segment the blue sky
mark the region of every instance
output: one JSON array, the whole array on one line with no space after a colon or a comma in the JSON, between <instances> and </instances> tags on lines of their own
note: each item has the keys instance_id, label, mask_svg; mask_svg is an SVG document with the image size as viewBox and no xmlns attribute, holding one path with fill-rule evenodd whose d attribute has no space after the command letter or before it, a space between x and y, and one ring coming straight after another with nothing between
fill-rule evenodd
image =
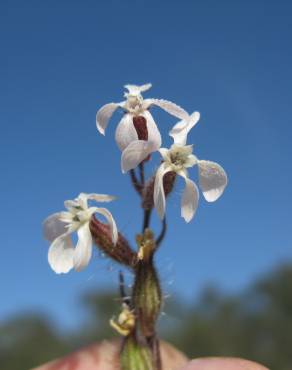
<instances>
[{"instance_id":1,"label":"blue sky","mask_svg":"<svg viewBox=\"0 0 292 370\"><path fill-rule=\"evenodd\" d=\"M116 286L117 268L97 254L87 270L57 277L47 265L47 243L41 237L41 222L47 215L63 209L63 201L74 197L81 191L114 194L120 199L109 206L121 230L131 239L141 227L139 201L130 184L128 177L120 172L120 153L114 141L114 131L121 114L115 114L104 137L98 134L95 125L95 115L98 108L109 101L121 101L124 84L152 82L153 87L145 96L172 100L190 112L197 110L201 112L201 119L188 138L199 158L218 161L229 174L229 185L223 197L214 204L207 204L202 197L195 219L187 226L180 217L179 196L182 190L181 181L167 203L169 232L159 253L158 263L166 293L178 292L187 299L194 299L209 281L228 291L238 291L276 264L292 259L291 217L292 177L291 171L292 97L291 87L292 39L291 4L287 1L128 1L49 1L2 1L0 7L0 111L1 133L0 139L1 191L1 293L0 320L17 313L35 309L51 314L62 328L74 327L82 318L82 312L77 304L78 296L95 287ZM176 120L155 108L153 113L163 135L165 147L171 143L168 132ZM153 170L158 162L156 157L149 167ZM156 216L153 224L156 231L158 223Z\"/></svg>"}]
</instances>

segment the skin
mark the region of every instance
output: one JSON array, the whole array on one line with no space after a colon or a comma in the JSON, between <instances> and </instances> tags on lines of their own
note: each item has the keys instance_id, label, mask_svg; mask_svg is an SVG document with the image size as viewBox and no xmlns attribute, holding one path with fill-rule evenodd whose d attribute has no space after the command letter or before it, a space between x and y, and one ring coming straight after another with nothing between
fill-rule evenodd
<instances>
[{"instance_id":1,"label":"skin","mask_svg":"<svg viewBox=\"0 0 292 370\"><path fill-rule=\"evenodd\" d=\"M48 363L34 369L35 370L121 370L118 364L119 348L119 342L113 342L103 341L103 342L96 344L90 346L73 353L63 358ZM162 356L163 370L268 370L266 367L246 360L234 358L205 358L189 361L186 356L172 346L164 342L161 345L161 352Z\"/></svg>"}]
</instances>

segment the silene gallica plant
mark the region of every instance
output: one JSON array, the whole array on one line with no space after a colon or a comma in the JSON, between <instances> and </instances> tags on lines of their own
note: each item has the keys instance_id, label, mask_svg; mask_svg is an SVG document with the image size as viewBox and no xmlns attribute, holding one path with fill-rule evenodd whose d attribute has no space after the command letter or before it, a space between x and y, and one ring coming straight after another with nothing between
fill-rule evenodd
<instances>
[{"instance_id":1,"label":"silene gallica plant","mask_svg":"<svg viewBox=\"0 0 292 370\"><path fill-rule=\"evenodd\" d=\"M134 249L120 232L112 215L106 207L100 207L101 203L114 201L115 197L110 195L91 193L81 193L73 200L66 200L64 204L66 210L51 215L43 222L44 237L51 243L48 253L48 261L52 269L57 273L66 273L73 269L79 271L85 268L91 260L93 245L100 249L109 258L131 270L134 280L130 294L126 294L123 283L123 276L120 272L121 307L119 316L110 321L111 326L122 336L120 355L120 365L122 370L161 370L162 366L156 325L160 312L163 298L158 273L155 266L155 255L165 235L167 226L165 218L167 198L174 188L178 174L185 180L185 186L181 198L181 215L186 222L190 222L196 213L199 197L198 187L191 177L191 168L196 166L198 170L199 186L206 201L214 202L221 196L227 184L227 175L221 166L214 162L199 159L193 152L193 144L187 144L187 135L200 119L200 114L196 112L189 114L177 104L161 99L143 99L142 93L150 89L151 83L140 86L126 85L125 100L119 103L109 103L100 108L96 116L97 129L103 136L114 111L120 108L124 113L115 131L115 139L121 151L121 169L123 173L128 172L133 186L141 199L143 218L142 232L136 235L137 245ZM170 148L161 148L162 140L160 132L150 110L154 106L161 108L179 120L169 132L174 142ZM151 154L157 151L161 154L161 160L156 171L146 180L144 169L151 159ZM150 227L151 215L155 208L162 222L161 233L156 237ZM71 236L77 232L77 243L74 247ZM99 220L99 214L105 218L106 223Z\"/></svg>"}]
</instances>

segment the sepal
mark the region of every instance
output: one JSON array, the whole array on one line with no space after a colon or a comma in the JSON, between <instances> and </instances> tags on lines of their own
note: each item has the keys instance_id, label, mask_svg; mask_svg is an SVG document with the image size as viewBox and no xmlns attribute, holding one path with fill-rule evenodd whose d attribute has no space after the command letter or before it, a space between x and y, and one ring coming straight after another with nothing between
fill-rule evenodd
<instances>
[{"instance_id":1,"label":"sepal","mask_svg":"<svg viewBox=\"0 0 292 370\"><path fill-rule=\"evenodd\" d=\"M155 327L157 319L159 315L162 302L162 296L161 289L157 273L153 263L153 257L148 260L140 260L137 262L136 269L135 280L133 290L133 306L135 309L137 320L140 329L144 337L149 338L155 334Z\"/></svg>"},{"instance_id":2,"label":"sepal","mask_svg":"<svg viewBox=\"0 0 292 370\"><path fill-rule=\"evenodd\" d=\"M133 268L136 264L137 258L137 254L131 248L128 242L120 232L118 233L118 237L116 245L113 244L111 231L109 225L103 223L98 220L93 216L89 225L92 237L93 240L97 247L109 257L117 262Z\"/></svg>"}]
</instances>

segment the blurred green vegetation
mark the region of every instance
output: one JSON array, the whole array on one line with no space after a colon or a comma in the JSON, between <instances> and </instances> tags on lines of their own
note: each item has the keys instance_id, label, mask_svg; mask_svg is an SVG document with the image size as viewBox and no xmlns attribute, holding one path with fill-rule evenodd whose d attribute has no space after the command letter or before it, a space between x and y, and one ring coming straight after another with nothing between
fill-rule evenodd
<instances>
[{"instance_id":1,"label":"blurred green vegetation","mask_svg":"<svg viewBox=\"0 0 292 370\"><path fill-rule=\"evenodd\" d=\"M245 291L237 295L227 295L210 286L205 288L202 294L194 303L186 304L177 297L173 297L165 302L165 314L161 316L160 324L162 337L175 345L191 357L208 356L239 356L260 362L272 369L283 370L292 370L292 264L278 268L255 282ZM61 336L48 317L38 313L32 314L23 314L13 318L0 326L0 370L25 370L67 353L86 344L116 336L108 324L109 319L119 310L119 300L117 294L110 292L93 292L82 297L82 302L88 310L88 319L86 324L77 332Z\"/></svg>"}]
</instances>

